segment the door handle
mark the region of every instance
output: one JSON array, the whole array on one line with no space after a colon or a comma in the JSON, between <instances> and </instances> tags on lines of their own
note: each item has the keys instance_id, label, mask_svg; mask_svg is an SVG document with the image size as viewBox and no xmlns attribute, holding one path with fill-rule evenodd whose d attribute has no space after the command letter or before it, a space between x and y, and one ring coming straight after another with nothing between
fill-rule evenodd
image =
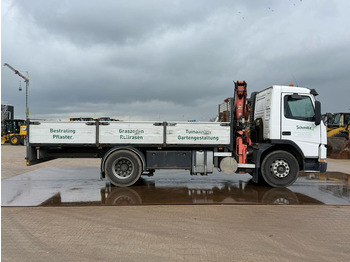
<instances>
[{"instance_id":1,"label":"door handle","mask_svg":"<svg viewBox=\"0 0 350 262\"><path fill-rule=\"evenodd\" d=\"M284 131L283 130L282 135L288 136L286 135L291 135L291 131Z\"/></svg>"}]
</instances>

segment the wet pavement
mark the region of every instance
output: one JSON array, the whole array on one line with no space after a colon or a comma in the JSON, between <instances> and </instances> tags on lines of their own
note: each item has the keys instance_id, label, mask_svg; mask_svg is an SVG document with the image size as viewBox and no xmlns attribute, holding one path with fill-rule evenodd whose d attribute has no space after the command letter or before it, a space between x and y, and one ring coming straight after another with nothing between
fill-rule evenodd
<instances>
[{"instance_id":1,"label":"wet pavement","mask_svg":"<svg viewBox=\"0 0 350 262\"><path fill-rule=\"evenodd\" d=\"M255 205L259 204L272 205L280 204L289 205L350 205L350 175L338 172L331 172L323 174L311 173L313 174L300 173L298 180L291 186L287 188L272 188L256 184L251 181L251 176L244 174L225 175L216 171L211 175L205 176L190 176L188 171L158 170L153 177L144 177L134 186L127 188L115 188L106 180L99 180L99 167L69 167L65 168L47 167L4 180L1 186L1 206L83 206L90 205L94 206L123 205L158 205L165 204L169 205L184 204L251 204Z\"/></svg>"}]
</instances>

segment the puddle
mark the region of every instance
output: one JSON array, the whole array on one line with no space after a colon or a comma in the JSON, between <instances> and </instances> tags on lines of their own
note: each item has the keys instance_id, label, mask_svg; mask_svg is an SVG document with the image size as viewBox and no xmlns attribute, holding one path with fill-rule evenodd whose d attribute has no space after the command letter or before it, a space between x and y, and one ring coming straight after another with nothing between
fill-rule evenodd
<instances>
[{"instance_id":1,"label":"puddle","mask_svg":"<svg viewBox=\"0 0 350 262\"><path fill-rule=\"evenodd\" d=\"M190 176L187 171L161 170L157 171L153 177L143 177L136 185L126 188L114 188L107 180L99 181L99 169L94 167L75 167L59 168L51 167L41 169L8 179L2 181L2 206L51 206L124 205L185 205L190 204L201 205L212 204L235 205L325 205L350 205L350 175L337 172L328 172L324 174L308 173L300 173L298 180L291 186L287 188L272 188L254 184L248 174L239 174L227 175L217 172L207 176Z\"/></svg>"}]
</instances>

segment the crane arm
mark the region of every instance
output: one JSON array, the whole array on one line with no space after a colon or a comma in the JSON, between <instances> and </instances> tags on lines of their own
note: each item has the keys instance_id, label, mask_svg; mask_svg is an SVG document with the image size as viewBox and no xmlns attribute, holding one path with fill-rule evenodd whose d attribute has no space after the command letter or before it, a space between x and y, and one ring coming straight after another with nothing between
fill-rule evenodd
<instances>
[{"instance_id":1,"label":"crane arm","mask_svg":"<svg viewBox=\"0 0 350 262\"><path fill-rule=\"evenodd\" d=\"M236 81L238 82L233 82L235 83L234 104L234 109L233 107L234 113L234 118L235 120L239 120L243 118L246 120L248 120L249 115L251 111L251 107L248 105L247 100L247 83L244 81Z\"/></svg>"},{"instance_id":2,"label":"crane arm","mask_svg":"<svg viewBox=\"0 0 350 262\"><path fill-rule=\"evenodd\" d=\"M28 76L24 76L17 70L10 65L6 63L3 65L6 66L10 68L14 73L18 75L26 81L30 81L29 80Z\"/></svg>"},{"instance_id":3,"label":"crane arm","mask_svg":"<svg viewBox=\"0 0 350 262\"><path fill-rule=\"evenodd\" d=\"M246 124L246 120L248 119L251 109L247 102L247 83L244 81L235 81L234 100L233 108L234 116L233 118L236 123L235 126L234 137L236 144L236 154L238 158L238 163L243 164L247 163L247 149L248 145L251 145L251 140L249 135L249 131Z\"/></svg>"}]
</instances>

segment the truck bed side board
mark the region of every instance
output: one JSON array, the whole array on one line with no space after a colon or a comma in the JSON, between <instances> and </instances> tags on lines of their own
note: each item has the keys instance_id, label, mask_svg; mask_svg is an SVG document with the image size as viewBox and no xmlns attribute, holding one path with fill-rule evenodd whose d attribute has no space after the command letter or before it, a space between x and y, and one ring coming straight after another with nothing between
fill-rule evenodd
<instances>
[{"instance_id":1,"label":"truck bed side board","mask_svg":"<svg viewBox=\"0 0 350 262\"><path fill-rule=\"evenodd\" d=\"M163 122L159 123L151 122L104 122L100 123L90 122L46 122L42 121L35 125L30 125L29 139L29 143L37 145L43 144L48 145L52 144L61 145L95 145L93 144L102 145L160 145L164 146L169 145L230 145L230 126L226 124L215 122L201 122L195 123L181 122L171 123Z\"/></svg>"},{"instance_id":2,"label":"truck bed side board","mask_svg":"<svg viewBox=\"0 0 350 262\"><path fill-rule=\"evenodd\" d=\"M40 122L35 122L36 124L29 125L29 143L34 144L96 144L96 125L89 125L85 122L48 122L42 121Z\"/></svg>"}]
</instances>

